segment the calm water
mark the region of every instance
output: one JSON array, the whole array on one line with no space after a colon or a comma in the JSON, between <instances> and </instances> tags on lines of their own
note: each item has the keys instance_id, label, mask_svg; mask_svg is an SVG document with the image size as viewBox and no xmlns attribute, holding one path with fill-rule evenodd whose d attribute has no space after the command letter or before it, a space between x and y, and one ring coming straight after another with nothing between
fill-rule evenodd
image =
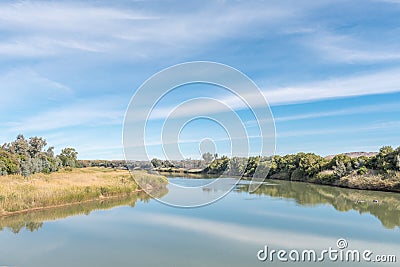
<instances>
[{"instance_id":1,"label":"calm water","mask_svg":"<svg viewBox=\"0 0 400 267\"><path fill-rule=\"evenodd\" d=\"M313 249L318 251L332 247L336 249L336 240L344 237L348 243L348 249L370 250L377 254L393 254L397 256L397 263L386 263L381 266L397 266L400 259L400 194L342 189L308 184L279 181L270 181L253 194L247 193L247 184L243 182L222 200L205 207L192 209L172 208L149 198L144 195L37 212L0 219L0 266L186 266L294 266L303 265L298 263L261 262L257 258L257 252L266 245L271 249ZM171 177L173 182L188 186L208 183L210 179L204 180ZM354 266L358 264L339 262L333 263L326 261L325 266ZM213 190L204 190L204 194L212 194ZM314 267L322 263L313 263Z\"/></svg>"}]
</instances>

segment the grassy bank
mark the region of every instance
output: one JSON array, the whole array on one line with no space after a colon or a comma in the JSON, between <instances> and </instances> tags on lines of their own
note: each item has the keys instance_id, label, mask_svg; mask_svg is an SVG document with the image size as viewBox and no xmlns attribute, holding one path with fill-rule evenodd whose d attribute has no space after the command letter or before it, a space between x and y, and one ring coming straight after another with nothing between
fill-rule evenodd
<instances>
[{"instance_id":1,"label":"grassy bank","mask_svg":"<svg viewBox=\"0 0 400 267\"><path fill-rule=\"evenodd\" d=\"M352 189L371 190L379 191L400 192L400 172L394 172L389 175L380 174L376 172L370 171L365 174L358 174L355 172L352 173L343 177L338 178L332 173L334 172L328 170L319 173L313 177L308 177L294 172L295 175L291 175L286 172L276 173L270 176L271 179L306 182L317 184L325 185L348 188Z\"/></svg>"},{"instance_id":2,"label":"grassy bank","mask_svg":"<svg viewBox=\"0 0 400 267\"><path fill-rule=\"evenodd\" d=\"M139 188L134 179L136 179L148 181L149 186L157 189L165 187L167 183L166 179L161 176L150 175L145 172L133 172L133 178L128 171L102 168L83 168L70 171L61 171L49 174L38 173L28 177L24 177L20 175L14 175L0 176L0 216L6 215L18 212L82 202L116 196L128 195L138 191Z\"/></svg>"}]
</instances>

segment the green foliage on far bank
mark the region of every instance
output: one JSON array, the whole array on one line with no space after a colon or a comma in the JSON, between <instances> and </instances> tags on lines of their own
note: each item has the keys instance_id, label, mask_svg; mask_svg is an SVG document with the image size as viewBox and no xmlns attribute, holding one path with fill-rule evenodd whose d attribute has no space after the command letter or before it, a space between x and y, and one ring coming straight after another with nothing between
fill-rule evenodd
<instances>
[{"instance_id":1,"label":"green foliage on far bank","mask_svg":"<svg viewBox=\"0 0 400 267\"><path fill-rule=\"evenodd\" d=\"M219 157L215 157L207 167L203 169L203 173L208 174L214 174L237 175L245 177L260 176L258 175L268 173L267 178L300 181L364 189L374 189L383 190L400 191L400 147L394 149L389 146L383 146L375 156L369 157L363 155L354 157L344 154L340 154L330 158L325 158L313 153L303 153L291 154L282 156L278 155L271 157L254 157L244 158L234 157L230 159L225 156ZM152 161L154 167L166 165L163 161L154 158ZM176 168L180 168L179 163L174 163Z\"/></svg>"},{"instance_id":2,"label":"green foliage on far bank","mask_svg":"<svg viewBox=\"0 0 400 267\"><path fill-rule=\"evenodd\" d=\"M46 150L47 143L45 139L41 137L32 137L26 140L23 135L19 134L14 142L3 144L0 148L0 175L20 174L26 176L37 173L49 173L57 171L61 168L65 167L74 168L77 164L77 154L78 154L74 148L63 148L59 156L54 154L54 147L48 147Z\"/></svg>"}]
</instances>

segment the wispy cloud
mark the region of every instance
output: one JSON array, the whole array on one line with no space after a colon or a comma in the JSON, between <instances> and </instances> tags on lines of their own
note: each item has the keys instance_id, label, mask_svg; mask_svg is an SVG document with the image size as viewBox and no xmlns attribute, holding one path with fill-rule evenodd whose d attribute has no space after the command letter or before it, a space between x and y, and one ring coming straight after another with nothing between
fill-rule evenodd
<instances>
[{"instance_id":1,"label":"wispy cloud","mask_svg":"<svg viewBox=\"0 0 400 267\"><path fill-rule=\"evenodd\" d=\"M72 132L70 136L64 134L65 143L78 144L87 129L96 126L113 129L92 137L94 145L108 138L110 133L119 141L124 112L133 86L137 86L149 75L167 65L193 59L221 61L238 68L256 79L270 105L284 105L285 114L292 114L290 104L357 96L400 92L400 70L397 65L400 61L399 31L395 15L388 8L395 9L396 0L381 1L384 8L372 16L363 15L358 6L340 1L297 1L295 7L292 1L217 1L185 2L173 0L155 5L150 1L126 1L115 3L100 1L3 1L0 5L0 88L1 134L12 136L17 132L32 133L46 136L58 132ZM374 112L381 108L385 121L394 120L398 110L395 106L388 107L383 104L394 100L382 96L376 106L350 107L335 111L320 111L317 106L308 113L276 118L279 122ZM190 117L224 112L222 105L207 105L194 103L173 115ZM239 98L212 92L213 96L236 111L246 109L245 105ZM174 107L168 107L173 101L161 103L153 112L153 120L164 119ZM309 129L299 128L297 134L323 134L317 119L316 124ZM261 108L264 103L259 96L249 94L247 98L255 100L253 108ZM139 110L134 116L134 120L143 120L149 115ZM376 4L366 1L365 9L375 8ZM95 154L93 149L82 146L85 152ZM265 77L274 75L272 83ZM365 105L374 104L370 97ZM174 100L185 98L186 92ZM105 148L100 154L108 154ZM393 113L386 112L391 108Z\"/></svg>"},{"instance_id":2,"label":"wispy cloud","mask_svg":"<svg viewBox=\"0 0 400 267\"><path fill-rule=\"evenodd\" d=\"M118 98L108 97L102 97L97 99L85 100L78 100L73 103L37 114L28 117L23 120L16 123L14 127L10 130L16 132L29 131L45 131L55 129L61 129L76 126L90 126L109 125L122 124L124 109L120 107Z\"/></svg>"},{"instance_id":3,"label":"wispy cloud","mask_svg":"<svg viewBox=\"0 0 400 267\"><path fill-rule=\"evenodd\" d=\"M395 32L385 33L388 35L383 42L377 42L370 40L372 39L364 40L348 34L335 34L325 30L323 30L314 32L305 38L306 45L319 52L320 56L331 61L339 62L352 63L366 62L369 63L383 61L396 61L400 60L400 47L398 43L399 39L392 36L396 34ZM381 33L380 39L385 34Z\"/></svg>"},{"instance_id":4,"label":"wispy cloud","mask_svg":"<svg viewBox=\"0 0 400 267\"><path fill-rule=\"evenodd\" d=\"M382 122L378 122L372 123L368 125L358 125L354 127L349 126L345 127L328 128L312 129L285 131L277 130L276 137L281 138L307 136L328 135L350 133L365 132L378 131L395 130L400 128L400 121L386 121ZM147 147L158 146L172 144L178 142L181 144L199 144L201 140L191 139L181 139L174 142L165 143L160 140L148 142L145 143ZM242 139L243 137L220 137L211 140L214 142L230 142L234 139ZM261 137L260 135L249 135L245 137L248 140L255 140L260 141ZM138 146L143 144L143 142L138 142ZM265 134L263 137L267 137Z\"/></svg>"},{"instance_id":5,"label":"wispy cloud","mask_svg":"<svg viewBox=\"0 0 400 267\"><path fill-rule=\"evenodd\" d=\"M97 52L106 50L109 45L110 36L114 33L119 31L123 31L127 24L133 21L157 19L137 12L106 7L99 7L82 4L71 4L51 2L20 2L13 4L2 4L0 8L0 27L5 30L10 28L14 31L6 37L0 44L0 54L7 56L36 56L51 55L64 52L68 49Z\"/></svg>"},{"instance_id":6,"label":"wispy cloud","mask_svg":"<svg viewBox=\"0 0 400 267\"><path fill-rule=\"evenodd\" d=\"M385 2L389 3L400 4L400 0L376 0L374 1L381 2Z\"/></svg>"},{"instance_id":7,"label":"wispy cloud","mask_svg":"<svg viewBox=\"0 0 400 267\"><path fill-rule=\"evenodd\" d=\"M286 105L296 103L310 102L328 99L357 96L389 93L400 92L400 69L396 68L378 72L361 74L311 82L303 84L295 84L286 86L263 89L262 92L270 105ZM217 97L215 98L223 103L222 105L212 104L208 105L206 111L204 108L204 103L191 105L190 108L183 109L179 112L174 114L175 117L180 116L189 116L204 115L226 111L226 105L234 110L248 109L246 105L239 97L232 95ZM367 112L372 109L376 110L383 107L366 107L365 109L360 107L345 110L314 114L305 114L292 117L281 118L281 120L292 120L297 119L338 115L363 112ZM171 107L156 107L152 113L151 119L162 119L167 117L174 108L172 105ZM260 98L258 94L247 94L242 97L251 100L254 105L252 108L259 108L265 104L264 100Z\"/></svg>"},{"instance_id":8,"label":"wispy cloud","mask_svg":"<svg viewBox=\"0 0 400 267\"><path fill-rule=\"evenodd\" d=\"M372 105L340 109L331 111L319 112L307 113L285 116L275 116L274 119L275 122L286 122L302 120L320 118L326 117L339 116L359 114L363 114L389 112L400 112L400 107L398 103L389 103L387 104ZM256 126L258 121L253 120L246 121L246 126ZM264 122L263 120L259 122Z\"/></svg>"},{"instance_id":9,"label":"wispy cloud","mask_svg":"<svg viewBox=\"0 0 400 267\"><path fill-rule=\"evenodd\" d=\"M258 22L268 22L273 25L278 21L294 14L291 9L282 9L272 6L261 9L252 7L251 5L227 6L222 5L218 8L203 8L190 13L174 13L151 11L147 11L139 6L135 8L102 7L93 5L50 2L20 2L16 4L0 4L0 29L6 30L13 28L12 33L6 34L0 43L0 55L7 56L35 57L59 55L74 51L111 53L117 55L139 57L148 57L164 51L190 48L189 44L203 45L219 38L240 34L246 34L245 29Z\"/></svg>"},{"instance_id":10,"label":"wispy cloud","mask_svg":"<svg viewBox=\"0 0 400 267\"><path fill-rule=\"evenodd\" d=\"M390 122L382 122L370 124L370 125L354 127L348 126L349 127L332 128L318 129L304 130L300 130L281 132L277 132L277 138L290 137L308 136L323 135L344 134L374 131L380 131L394 129L400 129L400 121L392 121Z\"/></svg>"},{"instance_id":11,"label":"wispy cloud","mask_svg":"<svg viewBox=\"0 0 400 267\"><path fill-rule=\"evenodd\" d=\"M73 91L68 87L62 84L47 78L30 68L20 68L18 69L13 69L6 72L0 73L0 85L2 94L0 98L0 110L5 110L26 105L31 105L37 103L42 103L41 100L49 100L73 95Z\"/></svg>"},{"instance_id":12,"label":"wispy cloud","mask_svg":"<svg viewBox=\"0 0 400 267\"><path fill-rule=\"evenodd\" d=\"M391 93L400 91L400 69L396 68L372 73L360 74L344 77L338 77L331 79L312 82L298 85L286 86L264 90L264 93L268 101L272 104L282 104L303 102L314 101L324 99L343 97L357 96L377 94Z\"/></svg>"}]
</instances>

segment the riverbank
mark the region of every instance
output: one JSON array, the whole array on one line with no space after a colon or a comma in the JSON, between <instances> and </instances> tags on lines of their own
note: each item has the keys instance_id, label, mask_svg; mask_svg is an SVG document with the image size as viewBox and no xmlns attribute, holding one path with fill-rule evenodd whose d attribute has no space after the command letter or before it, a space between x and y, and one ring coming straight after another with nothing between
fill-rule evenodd
<instances>
[{"instance_id":1,"label":"riverbank","mask_svg":"<svg viewBox=\"0 0 400 267\"><path fill-rule=\"evenodd\" d=\"M297 175L290 175L284 172L271 175L269 178L279 180L296 181L338 187L353 189L366 190L380 191L389 192L393 192L400 193L400 172L394 172L389 175L380 174L376 172L370 171L365 174L358 174L355 172L340 178L336 177L335 176L332 171L324 171L319 173L313 177L308 177Z\"/></svg>"},{"instance_id":2,"label":"riverbank","mask_svg":"<svg viewBox=\"0 0 400 267\"><path fill-rule=\"evenodd\" d=\"M194 169L181 168L167 167L157 167L159 168L154 168L154 171L165 173L169 173L194 174L200 174L198 175L204 174L204 169L198 169L200 168Z\"/></svg>"},{"instance_id":3,"label":"riverbank","mask_svg":"<svg viewBox=\"0 0 400 267\"><path fill-rule=\"evenodd\" d=\"M276 155L272 157L251 156L247 158L243 157L236 157L228 158L226 155L221 157L204 154L203 157L212 160L203 170L196 170L202 174L212 175L237 176L244 177L244 179L250 179L255 175L268 178L292 181L298 181L356 189L400 192L400 147L395 149L390 146L382 146L378 152L353 152L323 157L313 153L308 153L300 152L296 154L280 155ZM165 171L172 173L189 173L189 169L183 168L189 166L203 166L196 160L173 161L153 159L152 163L156 170Z\"/></svg>"},{"instance_id":4,"label":"riverbank","mask_svg":"<svg viewBox=\"0 0 400 267\"><path fill-rule=\"evenodd\" d=\"M335 177L332 171L323 171L319 173L314 177L310 177L299 175L290 175L286 172L276 173L267 177L266 180L278 180L293 181L327 186L362 190L377 191L400 193L400 172L394 172L386 176L370 170L368 173L360 175L355 172L341 178ZM183 177L193 179L215 178L222 177L240 177L233 175L216 175L204 173L197 174L182 172L165 171L159 172L161 175L179 177ZM251 180L252 176L243 176L242 179L247 180Z\"/></svg>"},{"instance_id":5,"label":"riverbank","mask_svg":"<svg viewBox=\"0 0 400 267\"><path fill-rule=\"evenodd\" d=\"M165 188L167 181L165 177L153 175L140 171L136 171L131 174L125 170L108 169L92 167L94 168L84 168L74 169L70 171L61 171L48 174L39 173L26 177L19 175L12 175L0 176L0 216L4 216L12 214L54 207L57 207L90 201L120 196L124 196L137 193L140 189L134 179L146 180L155 190Z\"/></svg>"}]
</instances>

